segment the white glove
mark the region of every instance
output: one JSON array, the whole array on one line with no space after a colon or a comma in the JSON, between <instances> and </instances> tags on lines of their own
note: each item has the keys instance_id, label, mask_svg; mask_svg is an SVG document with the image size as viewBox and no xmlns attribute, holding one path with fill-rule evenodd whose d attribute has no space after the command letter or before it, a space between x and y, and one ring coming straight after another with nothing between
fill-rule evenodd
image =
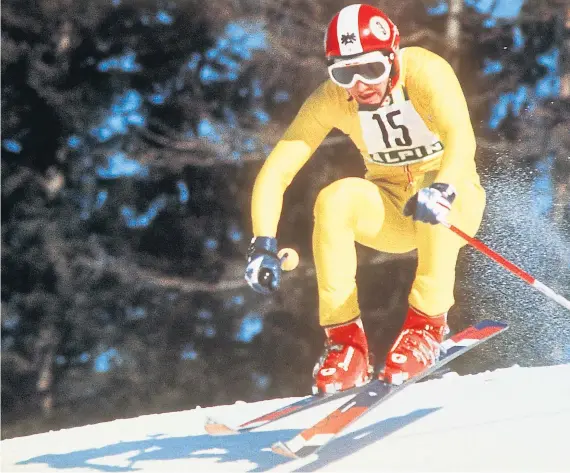
<instances>
[{"instance_id":1,"label":"white glove","mask_svg":"<svg viewBox=\"0 0 570 473\"><path fill-rule=\"evenodd\" d=\"M456 192L453 186L449 184L439 183L434 183L429 187L423 188L410 199L406 204L404 208L404 216L411 216L414 220L432 224L438 224L441 220L445 220L451 208L451 206L456 196Z\"/></svg>"}]
</instances>

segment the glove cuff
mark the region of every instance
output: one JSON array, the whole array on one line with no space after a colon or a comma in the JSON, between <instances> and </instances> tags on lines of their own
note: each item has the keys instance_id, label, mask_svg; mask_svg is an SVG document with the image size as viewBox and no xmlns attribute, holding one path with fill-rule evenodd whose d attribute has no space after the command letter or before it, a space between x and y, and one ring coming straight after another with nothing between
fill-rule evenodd
<instances>
[{"instance_id":1,"label":"glove cuff","mask_svg":"<svg viewBox=\"0 0 570 473\"><path fill-rule=\"evenodd\" d=\"M275 256L277 253L278 244L277 243L277 239L273 237L266 237L261 236L257 237L253 237L248 248L247 253L247 259L250 259L254 253L262 253L269 254Z\"/></svg>"}]
</instances>

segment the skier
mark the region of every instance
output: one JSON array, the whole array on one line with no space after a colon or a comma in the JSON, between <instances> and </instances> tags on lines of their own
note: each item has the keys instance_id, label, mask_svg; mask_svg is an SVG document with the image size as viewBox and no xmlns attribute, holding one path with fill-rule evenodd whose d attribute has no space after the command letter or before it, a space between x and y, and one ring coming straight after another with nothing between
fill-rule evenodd
<instances>
[{"instance_id":1,"label":"skier","mask_svg":"<svg viewBox=\"0 0 570 473\"><path fill-rule=\"evenodd\" d=\"M246 280L254 290L266 294L279 288L281 272L276 233L282 207L284 191L332 128L337 128L350 137L360 151L366 166L365 178L344 178L330 184L319 193L314 208L313 252L318 284L319 321L326 334L325 350L314 370L315 389L325 394L365 384L371 375L367 340L360 315L355 278L357 264L355 242L387 253L402 253L417 249L418 266L408 299L409 307L401 332L388 352L382 377L397 385L434 364L447 328L447 312L454 303L455 268L459 250L465 242L437 222L444 218L473 236L478 231L485 205L485 195L475 165L475 138L463 92L451 66L441 56L420 47L399 48L400 38L397 28L384 12L367 4L354 4L341 9L330 22L325 39L329 77L306 100L294 120L270 154L255 180L252 198L253 237L247 255Z\"/></svg>"}]
</instances>

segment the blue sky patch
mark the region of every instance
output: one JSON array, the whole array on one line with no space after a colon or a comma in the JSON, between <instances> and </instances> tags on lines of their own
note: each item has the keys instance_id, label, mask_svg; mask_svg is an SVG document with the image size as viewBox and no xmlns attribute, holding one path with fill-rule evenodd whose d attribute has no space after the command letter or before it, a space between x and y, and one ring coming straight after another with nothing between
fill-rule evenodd
<instances>
[{"instance_id":1,"label":"blue sky patch","mask_svg":"<svg viewBox=\"0 0 570 473\"><path fill-rule=\"evenodd\" d=\"M146 212L139 214L136 213L135 209L128 206L121 206L121 213L128 228L142 228L147 227L166 206L166 198L164 195L160 195L151 202Z\"/></svg>"},{"instance_id":2,"label":"blue sky patch","mask_svg":"<svg viewBox=\"0 0 570 473\"><path fill-rule=\"evenodd\" d=\"M17 141L13 139L6 139L2 141L3 148L4 147L7 151L18 154L22 151L22 145Z\"/></svg>"},{"instance_id":3,"label":"blue sky patch","mask_svg":"<svg viewBox=\"0 0 570 473\"><path fill-rule=\"evenodd\" d=\"M117 152L107 157L107 163L106 167L98 166L96 172L99 177L105 179L114 179L122 177L148 177L148 167L142 165L137 161L129 158L122 152Z\"/></svg>"},{"instance_id":4,"label":"blue sky patch","mask_svg":"<svg viewBox=\"0 0 570 473\"><path fill-rule=\"evenodd\" d=\"M248 343L252 341L255 336L262 332L263 328L263 322L262 318L260 314L255 312L250 312L243 318L237 335L236 339L241 342Z\"/></svg>"},{"instance_id":5,"label":"blue sky patch","mask_svg":"<svg viewBox=\"0 0 570 473\"><path fill-rule=\"evenodd\" d=\"M118 350L114 348L110 348L97 356L94 361L94 368L96 372L104 373L110 371L110 370L114 364L119 364L121 360Z\"/></svg>"},{"instance_id":6,"label":"blue sky patch","mask_svg":"<svg viewBox=\"0 0 570 473\"><path fill-rule=\"evenodd\" d=\"M448 13L449 9L447 2L443 0L440 0L437 4L429 6L426 8L428 15L433 16L438 16L443 15Z\"/></svg>"}]
</instances>

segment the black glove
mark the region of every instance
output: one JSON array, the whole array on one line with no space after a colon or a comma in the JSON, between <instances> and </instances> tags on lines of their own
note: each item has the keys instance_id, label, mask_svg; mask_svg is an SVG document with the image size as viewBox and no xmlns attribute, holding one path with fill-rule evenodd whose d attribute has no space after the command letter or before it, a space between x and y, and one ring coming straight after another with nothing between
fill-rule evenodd
<instances>
[{"instance_id":1,"label":"black glove","mask_svg":"<svg viewBox=\"0 0 570 473\"><path fill-rule=\"evenodd\" d=\"M278 289L281 281L281 262L277 255L277 242L276 238L270 237L254 237L252 240L247 252L247 264L245 272L245 279L250 286L257 292L264 294L270 294Z\"/></svg>"},{"instance_id":2,"label":"black glove","mask_svg":"<svg viewBox=\"0 0 570 473\"><path fill-rule=\"evenodd\" d=\"M430 186L422 189L411 198L409 199L404 208L403 212L405 216L412 216L414 220L432 224L437 224L442 218L444 221L456 196L455 188L450 184L438 183L434 183Z\"/></svg>"}]
</instances>

